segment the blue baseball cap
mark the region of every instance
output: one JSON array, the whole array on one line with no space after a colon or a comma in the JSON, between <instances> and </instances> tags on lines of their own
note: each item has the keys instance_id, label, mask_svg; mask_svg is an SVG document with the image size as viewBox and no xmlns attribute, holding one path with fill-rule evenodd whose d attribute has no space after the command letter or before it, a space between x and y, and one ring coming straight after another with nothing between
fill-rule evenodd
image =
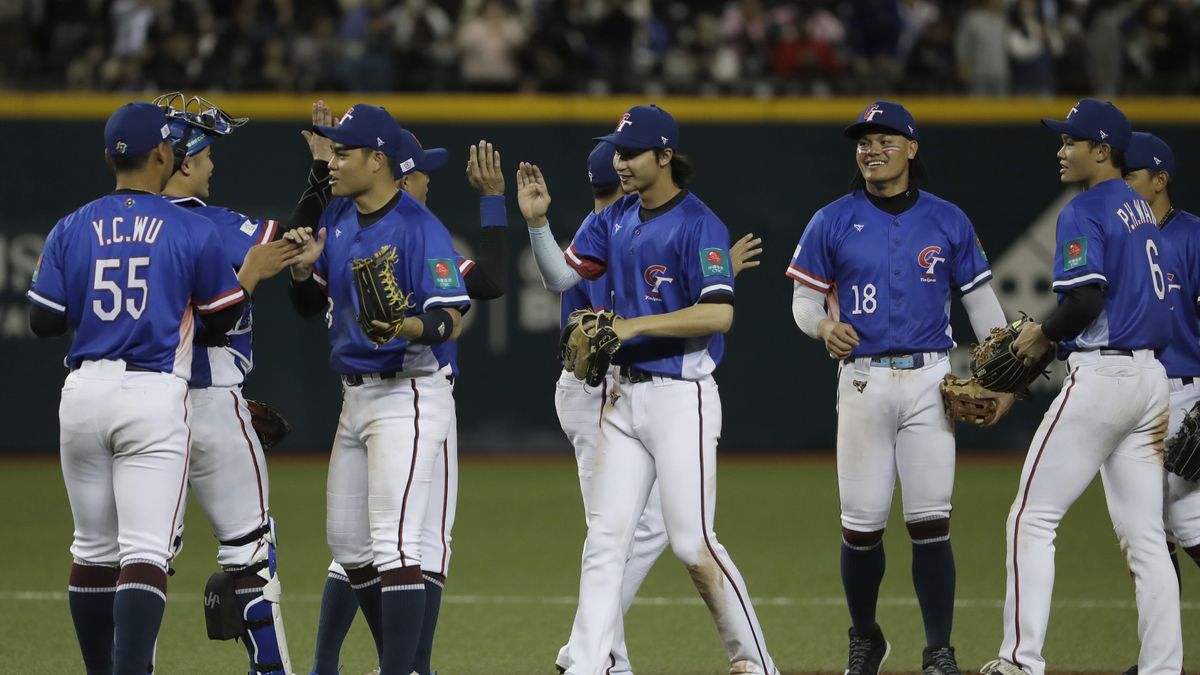
<instances>
[{"instance_id":1,"label":"blue baseball cap","mask_svg":"<svg viewBox=\"0 0 1200 675\"><path fill-rule=\"evenodd\" d=\"M1086 98L1077 102L1070 110L1065 120L1042 119L1041 123L1050 129L1073 138L1105 143L1118 150L1127 151L1132 133L1131 123L1125 115L1110 102L1090 98Z\"/></svg>"},{"instance_id":2,"label":"blue baseball cap","mask_svg":"<svg viewBox=\"0 0 1200 675\"><path fill-rule=\"evenodd\" d=\"M104 129L105 147L110 157L124 158L137 156L149 152L168 139L170 134L167 115L163 108L148 102L131 102L120 107L109 117Z\"/></svg>"},{"instance_id":3,"label":"blue baseball cap","mask_svg":"<svg viewBox=\"0 0 1200 675\"><path fill-rule=\"evenodd\" d=\"M436 148L424 149L416 135L405 129L401 129L401 141L396 156L395 177L400 177L414 171L428 172L442 167L448 159L448 151L443 148Z\"/></svg>"},{"instance_id":4,"label":"blue baseball cap","mask_svg":"<svg viewBox=\"0 0 1200 675\"><path fill-rule=\"evenodd\" d=\"M607 135L593 138L593 140L611 142L616 148L640 150L663 148L677 149L679 145L679 131L677 123L669 113L655 105L651 104L632 107L626 112L618 123L615 131Z\"/></svg>"},{"instance_id":5,"label":"blue baseball cap","mask_svg":"<svg viewBox=\"0 0 1200 675\"><path fill-rule=\"evenodd\" d=\"M611 143L606 141L600 141L588 156L587 165L590 182L594 186L601 186L619 183L619 179L614 166L614 156L617 148Z\"/></svg>"},{"instance_id":6,"label":"blue baseball cap","mask_svg":"<svg viewBox=\"0 0 1200 675\"><path fill-rule=\"evenodd\" d=\"M395 160L399 155L401 146L404 142L402 127L383 107L360 103L352 106L341 118L338 126L313 125L312 131L337 143L350 148L368 148L382 152ZM397 160L397 171L399 171L399 160Z\"/></svg>"},{"instance_id":7,"label":"blue baseball cap","mask_svg":"<svg viewBox=\"0 0 1200 675\"><path fill-rule=\"evenodd\" d=\"M1155 135L1145 132L1133 132L1126 155L1125 168L1127 172L1142 169L1165 172L1173 175L1175 170L1175 160L1173 152L1167 143Z\"/></svg>"},{"instance_id":8,"label":"blue baseball cap","mask_svg":"<svg viewBox=\"0 0 1200 675\"><path fill-rule=\"evenodd\" d=\"M186 156L193 156L209 145L215 140L215 136L194 126L183 119L177 118L171 118L169 122L170 138L173 145L186 137Z\"/></svg>"},{"instance_id":9,"label":"blue baseball cap","mask_svg":"<svg viewBox=\"0 0 1200 675\"><path fill-rule=\"evenodd\" d=\"M914 118L904 106L898 103L879 100L871 103L860 113L856 121L845 128L844 133L847 137L856 140L865 134L881 129L893 131L913 140L919 140L919 136Z\"/></svg>"}]
</instances>

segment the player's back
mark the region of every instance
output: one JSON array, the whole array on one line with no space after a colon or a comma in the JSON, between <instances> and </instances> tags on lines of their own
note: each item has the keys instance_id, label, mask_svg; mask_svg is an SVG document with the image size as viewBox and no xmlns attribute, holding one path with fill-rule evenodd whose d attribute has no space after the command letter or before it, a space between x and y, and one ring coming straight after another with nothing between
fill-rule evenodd
<instances>
[{"instance_id":1,"label":"player's back","mask_svg":"<svg viewBox=\"0 0 1200 675\"><path fill-rule=\"evenodd\" d=\"M1121 179L1112 179L1100 183L1073 198L1061 215L1058 224L1058 249L1055 256L1055 291L1061 293L1073 287L1090 283L1106 284L1105 307L1099 317L1075 339L1063 346L1066 351L1105 348L1132 350L1149 349L1160 351L1166 347L1171 336L1170 308L1167 299L1167 281L1162 264L1165 245L1150 206Z\"/></svg>"},{"instance_id":2,"label":"player's back","mask_svg":"<svg viewBox=\"0 0 1200 675\"><path fill-rule=\"evenodd\" d=\"M1168 301L1171 307L1173 333L1169 346L1158 356L1170 377L1200 377L1200 325L1194 305L1200 292L1200 217L1186 211L1176 210L1160 228L1164 242L1163 267L1166 272Z\"/></svg>"},{"instance_id":3,"label":"player's back","mask_svg":"<svg viewBox=\"0 0 1200 675\"><path fill-rule=\"evenodd\" d=\"M205 314L239 302L244 295L239 286L228 284L233 274L221 254L212 223L155 195L143 192L119 191L92 201L58 222L48 238L31 293L33 301L65 315L76 334L66 362L73 369L83 361L120 359L139 368L175 374L186 379L190 373L193 308ZM199 271L201 256L219 259L226 276Z\"/></svg>"}]
</instances>

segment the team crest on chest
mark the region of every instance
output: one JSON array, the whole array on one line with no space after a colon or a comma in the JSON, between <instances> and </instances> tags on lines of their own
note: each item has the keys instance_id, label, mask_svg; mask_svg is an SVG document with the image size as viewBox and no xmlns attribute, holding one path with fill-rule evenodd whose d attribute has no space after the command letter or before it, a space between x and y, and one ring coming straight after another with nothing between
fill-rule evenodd
<instances>
[{"instance_id":1,"label":"team crest on chest","mask_svg":"<svg viewBox=\"0 0 1200 675\"><path fill-rule=\"evenodd\" d=\"M660 302L662 301L660 290L663 284L670 283L674 281L673 277L666 277L667 267L660 265L650 265L644 271L643 276L646 283L651 288L645 294L645 299Z\"/></svg>"},{"instance_id":2,"label":"team crest on chest","mask_svg":"<svg viewBox=\"0 0 1200 675\"><path fill-rule=\"evenodd\" d=\"M922 282L936 282L937 279L935 275L937 264L945 262L945 258L940 256L942 249L940 246L932 245L922 249L918 255L918 265L925 271L920 278Z\"/></svg>"}]
</instances>

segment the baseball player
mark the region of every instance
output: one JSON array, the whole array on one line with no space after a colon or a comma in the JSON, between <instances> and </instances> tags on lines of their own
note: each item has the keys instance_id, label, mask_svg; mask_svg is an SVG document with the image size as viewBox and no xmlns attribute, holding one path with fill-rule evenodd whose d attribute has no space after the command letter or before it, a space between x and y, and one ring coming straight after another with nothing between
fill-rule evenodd
<instances>
[{"instance_id":1,"label":"baseball player","mask_svg":"<svg viewBox=\"0 0 1200 675\"><path fill-rule=\"evenodd\" d=\"M1054 534L1064 514L1100 471L1115 532L1134 578L1141 644L1139 673L1176 674L1183 668L1179 592L1166 547L1163 519L1163 445L1169 414L1167 375L1155 354L1167 348L1172 326L1164 241L1151 206L1120 178L1132 131L1127 117L1111 103L1085 98L1074 105L1064 121L1043 120L1043 124L1062 136L1058 155L1061 182L1085 188L1062 211L1057 224L1053 287L1060 304L1043 324L1026 324L1012 347L1029 364L1054 347L1069 367L1063 386L1033 437L1007 521L1007 584L1004 615L1004 639L997 659L983 666L982 673L1043 675L1047 666L1041 653L1049 616L1054 576Z\"/></svg>"},{"instance_id":2,"label":"baseball player","mask_svg":"<svg viewBox=\"0 0 1200 675\"><path fill-rule=\"evenodd\" d=\"M556 384L555 403L561 427L574 447L586 521L590 510L588 506L591 481L599 437L601 414L608 391L613 387L612 376L607 376L599 388L587 386L567 370L563 370ZM627 613L642 583L668 543L658 489L655 481L634 534L621 585L621 616ZM606 208L624 195L614 166L615 146L605 140L597 144L588 157L587 166L595 204L580 229L584 228ZM562 293L560 327L566 325L570 313L579 309L602 310L611 300L602 278L595 281L584 279ZM734 277L742 270L760 264L752 259L761 253L761 241L750 233L741 238L730 250ZM624 637L623 619L618 616L610 658L611 665L605 674L616 675L632 672ZM568 645L562 645L556 658L556 667L562 674L570 665Z\"/></svg>"},{"instance_id":3,"label":"baseball player","mask_svg":"<svg viewBox=\"0 0 1200 675\"><path fill-rule=\"evenodd\" d=\"M168 566L174 556L173 541L186 494L189 443L187 382L191 374L193 313L198 311L213 330L228 331L242 315L245 294L221 249L221 242L211 222L158 196L175 166L166 111L153 103L137 102L119 107L105 125L105 157L116 176L116 190L61 219L49 233L29 290L31 330L42 337L76 331L65 363L71 370L64 383L60 408L61 462L74 522L68 601L86 669L90 675L133 675L149 672L165 605Z\"/></svg>"},{"instance_id":4,"label":"baseball player","mask_svg":"<svg viewBox=\"0 0 1200 675\"><path fill-rule=\"evenodd\" d=\"M538 167L523 163L518 174L520 208L528 223L536 261L548 289L563 292L581 280L605 277L613 295L609 307L622 317L613 324L624 345L614 357L618 369L604 409L591 485L578 607L568 649L568 675L598 675L613 664L610 655L621 613L621 586L632 539L657 477L664 522L673 551L688 569L720 632L734 673L777 673L743 579L713 531L716 448L721 426L721 406L713 373L724 352L724 335L733 320L733 278L729 260L729 236L725 226L686 186L692 165L679 152L679 131L673 117L655 105L631 107L610 135L596 139L610 142L617 148L614 165L626 194L581 228L564 257L559 250L545 219L551 197Z\"/></svg>"},{"instance_id":5,"label":"baseball player","mask_svg":"<svg viewBox=\"0 0 1200 675\"><path fill-rule=\"evenodd\" d=\"M339 127L315 126L314 131L334 142L334 156L329 165L332 200L322 214L315 239L307 229L292 230L284 237L306 245L301 263L292 266L293 301L302 316L325 310L331 348L331 367L343 377L344 403L330 460L327 493L327 537L335 560L344 568L380 650L383 675L411 674L424 619L426 592L421 566L423 529L435 459L443 450L453 424L452 367L445 344L458 329L459 318L471 306L447 230L422 204L395 186L394 179L417 170L426 158L385 109L357 103L341 118ZM409 293L420 313L404 318L398 337L377 345L358 323L359 304L351 264L390 251L399 258L392 266L401 293Z\"/></svg>"},{"instance_id":6,"label":"baseball player","mask_svg":"<svg viewBox=\"0 0 1200 675\"><path fill-rule=\"evenodd\" d=\"M204 598L210 639L240 638L249 655L251 673L258 675L291 675L291 664L280 611L280 584L276 572L276 539L269 507L269 485L263 448L251 425L251 416L240 388L253 366L251 346L253 318L249 300L241 319L227 334L215 334L204 325L197 333L190 386L192 444L189 465L189 486L209 520L219 544L217 561L224 571L211 576ZM212 144L217 137L227 135L247 120L233 119L204 99L185 100L180 93L158 99L168 107L172 145L175 150L175 169L163 192L173 203L213 221L221 238L225 261L234 269L249 298L260 281L273 276L297 260L302 247L292 242L279 240L280 223L269 219L252 219L226 208L205 204L213 171ZM235 600L235 611L225 614L222 600Z\"/></svg>"},{"instance_id":7,"label":"baseball player","mask_svg":"<svg viewBox=\"0 0 1200 675\"><path fill-rule=\"evenodd\" d=\"M430 493L422 535L422 569L426 592L425 613L413 668L420 675L430 675L432 649L443 591L449 566L452 532L456 514L458 476L456 418L444 447L434 463ZM484 300L500 297L505 291L507 249L505 237L507 222L500 154L490 142L480 141L478 145L469 147L468 180L480 194L481 233L480 254L477 259L460 259L459 266L469 298ZM330 565L322 600L312 675L337 674L341 648L359 607L343 566L334 561ZM397 186L423 204L428 200L429 172L442 166L448 154L441 148L423 149L414 135L403 130L424 160L415 170L397 180ZM313 176L318 181L317 190L328 193L328 168L314 165ZM457 376L456 341L446 344L453 373Z\"/></svg>"},{"instance_id":8,"label":"baseball player","mask_svg":"<svg viewBox=\"0 0 1200 675\"><path fill-rule=\"evenodd\" d=\"M1164 241L1162 268L1166 271L1167 294L1171 309L1173 333L1169 345L1159 356L1169 379L1169 405L1168 438L1176 434L1187 414L1200 398L1197 380L1200 376L1200 323L1197 319L1196 303L1200 290L1200 218L1186 211L1175 209L1171 198L1175 161L1172 150L1161 138L1145 132L1133 132L1124 167L1126 181L1150 205ZM1168 550L1178 581L1181 573L1175 543L1200 565L1200 489L1195 482L1190 482L1171 472L1165 472L1167 487L1164 512L1166 529L1175 541L1168 542ZM1136 675L1137 665L1126 672Z\"/></svg>"},{"instance_id":9,"label":"baseball player","mask_svg":"<svg viewBox=\"0 0 1200 675\"><path fill-rule=\"evenodd\" d=\"M951 370L947 352L954 346L949 323L951 292L958 290L977 338L982 342L993 328L1006 322L992 285L987 261L970 220L957 206L918 188L926 172L919 156L919 133L912 115L899 103L875 101L844 132L856 142L857 172L849 194L818 210L805 229L786 274L794 280L793 316L801 331L823 343L828 354L839 362L837 456L842 533L841 574L851 621L847 675L875 675L891 650L876 620L878 594L886 566L882 541L897 476L901 483L904 518L912 544L912 576L927 636L921 667L926 675L957 675L959 671L951 641L956 575L949 533L955 458L954 428L946 416L938 384ZM1004 412L1013 404L1013 395L996 395Z\"/></svg>"}]
</instances>

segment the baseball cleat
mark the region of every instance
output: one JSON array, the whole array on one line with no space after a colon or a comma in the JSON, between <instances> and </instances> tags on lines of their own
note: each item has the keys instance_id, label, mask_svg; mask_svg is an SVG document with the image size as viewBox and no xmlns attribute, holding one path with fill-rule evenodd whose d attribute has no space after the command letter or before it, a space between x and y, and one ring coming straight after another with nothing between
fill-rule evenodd
<instances>
[{"instance_id":1,"label":"baseball cleat","mask_svg":"<svg viewBox=\"0 0 1200 675\"><path fill-rule=\"evenodd\" d=\"M980 670L981 675L1028 675L1028 673L1015 664L1005 659L996 659L985 664Z\"/></svg>"},{"instance_id":2,"label":"baseball cleat","mask_svg":"<svg viewBox=\"0 0 1200 675\"><path fill-rule=\"evenodd\" d=\"M1138 675L1139 670L1137 663L1126 670L1122 675Z\"/></svg>"},{"instance_id":3,"label":"baseball cleat","mask_svg":"<svg viewBox=\"0 0 1200 675\"><path fill-rule=\"evenodd\" d=\"M848 664L844 675L877 675L890 654L890 645L884 637L880 628L877 624L871 633L864 635L855 635L852 628L848 632L850 637Z\"/></svg>"},{"instance_id":4,"label":"baseball cleat","mask_svg":"<svg viewBox=\"0 0 1200 675\"><path fill-rule=\"evenodd\" d=\"M942 647L926 647L923 652L922 669L922 675L962 675L956 661L954 648L949 646Z\"/></svg>"}]
</instances>

